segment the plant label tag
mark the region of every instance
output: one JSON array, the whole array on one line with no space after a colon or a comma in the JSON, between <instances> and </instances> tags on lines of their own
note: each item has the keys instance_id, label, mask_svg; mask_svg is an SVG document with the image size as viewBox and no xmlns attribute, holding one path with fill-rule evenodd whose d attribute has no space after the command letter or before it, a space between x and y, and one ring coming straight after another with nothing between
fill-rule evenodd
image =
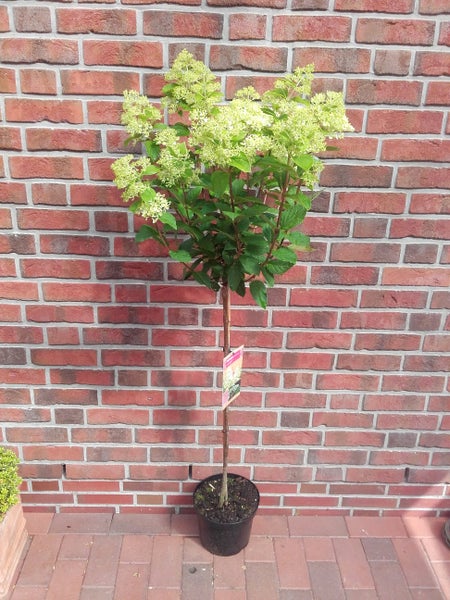
<instances>
[{"instance_id":1,"label":"plant label tag","mask_svg":"<svg viewBox=\"0 0 450 600\"><path fill-rule=\"evenodd\" d=\"M223 360L223 374L222 397L222 409L225 409L233 400L239 396L240 392L241 378L243 358L244 346L240 346L235 350L229 353Z\"/></svg>"}]
</instances>

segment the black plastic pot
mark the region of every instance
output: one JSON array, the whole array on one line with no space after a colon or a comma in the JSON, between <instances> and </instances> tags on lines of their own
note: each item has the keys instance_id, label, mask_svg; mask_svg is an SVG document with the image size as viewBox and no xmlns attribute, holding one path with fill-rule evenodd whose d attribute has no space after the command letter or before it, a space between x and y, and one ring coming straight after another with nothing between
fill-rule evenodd
<instances>
[{"instance_id":1,"label":"black plastic pot","mask_svg":"<svg viewBox=\"0 0 450 600\"><path fill-rule=\"evenodd\" d=\"M253 519L259 504L259 491L253 482L239 475L233 474L228 474L229 488L239 489L241 481L243 490L237 502L242 504L248 501L248 505L245 511L246 516L240 518L239 511L232 516L232 522L225 522L213 514L208 514L203 505L204 498L202 494L200 502L198 498L199 491L206 485L214 486L219 491L222 474L215 474L201 481L197 486L193 494L194 508L198 518L200 540L204 548L213 554L224 556L230 556L238 553L249 543ZM230 503L235 501L229 491Z\"/></svg>"}]
</instances>

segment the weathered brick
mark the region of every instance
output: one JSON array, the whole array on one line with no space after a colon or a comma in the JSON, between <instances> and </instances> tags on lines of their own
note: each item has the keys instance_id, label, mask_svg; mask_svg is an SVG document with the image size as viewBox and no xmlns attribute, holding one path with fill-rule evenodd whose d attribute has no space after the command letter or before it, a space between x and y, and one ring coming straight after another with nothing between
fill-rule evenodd
<instances>
[{"instance_id":1,"label":"weathered brick","mask_svg":"<svg viewBox=\"0 0 450 600\"><path fill-rule=\"evenodd\" d=\"M10 31L9 18L8 12L6 6L2 6L1 8L0 6L0 31L2 32L6 32Z\"/></svg>"},{"instance_id":2,"label":"weathered brick","mask_svg":"<svg viewBox=\"0 0 450 600\"><path fill-rule=\"evenodd\" d=\"M450 175L450 168L412 167L399 167L396 182L396 186L400 188L414 189L423 188L439 188L446 189L447 187Z\"/></svg>"},{"instance_id":3,"label":"weathered brick","mask_svg":"<svg viewBox=\"0 0 450 600\"><path fill-rule=\"evenodd\" d=\"M306 16L291 15L287 16L274 16L272 34L273 40L277 42L284 41L284 42L313 41L348 42L350 40L351 22L351 18L340 16Z\"/></svg>"},{"instance_id":4,"label":"weathered brick","mask_svg":"<svg viewBox=\"0 0 450 600\"><path fill-rule=\"evenodd\" d=\"M310 64L314 64L315 72L366 73L370 71L370 51L365 49L343 48L334 48L315 47L311 48L298 48L294 49L293 66L304 66Z\"/></svg>"},{"instance_id":5,"label":"weathered brick","mask_svg":"<svg viewBox=\"0 0 450 600\"><path fill-rule=\"evenodd\" d=\"M431 21L406 19L401 19L397 20L389 19L359 18L357 23L356 32L356 41L359 43L382 44L391 44L412 45L416 46L432 44L435 30L435 23Z\"/></svg>"},{"instance_id":6,"label":"weathered brick","mask_svg":"<svg viewBox=\"0 0 450 600\"><path fill-rule=\"evenodd\" d=\"M0 93L16 93L16 89L15 72L13 69L4 68L0 68Z\"/></svg>"},{"instance_id":7,"label":"weathered brick","mask_svg":"<svg viewBox=\"0 0 450 600\"><path fill-rule=\"evenodd\" d=\"M41 63L75 65L79 62L77 41L69 40L30 38L7 38L0 41L0 51L2 55L2 59L4 63Z\"/></svg>"},{"instance_id":8,"label":"weathered brick","mask_svg":"<svg viewBox=\"0 0 450 600\"><path fill-rule=\"evenodd\" d=\"M88 33L99 34L122 35L133 35L137 33L136 28L136 12L132 10L108 9L85 9L74 7L69 8L57 8L56 13L57 32L68 34L84 34Z\"/></svg>"},{"instance_id":9,"label":"weathered brick","mask_svg":"<svg viewBox=\"0 0 450 600\"><path fill-rule=\"evenodd\" d=\"M417 52L414 68L414 75L431 76L450 76L449 54L445 52L429 52L423 51L421 52Z\"/></svg>"},{"instance_id":10,"label":"weathered brick","mask_svg":"<svg viewBox=\"0 0 450 600\"><path fill-rule=\"evenodd\" d=\"M416 134L424 133L433 134L437 134L441 132L444 114L442 112L436 111L401 110L395 109L389 110L383 109L372 109L368 111L367 129L367 133L378 133L387 134L391 133Z\"/></svg>"},{"instance_id":11,"label":"weathered brick","mask_svg":"<svg viewBox=\"0 0 450 600\"><path fill-rule=\"evenodd\" d=\"M335 10L339 11L368 12L399 13L412 13L414 8L414 0L399 0L393 4L388 0L336 0L335 5Z\"/></svg>"},{"instance_id":12,"label":"weathered brick","mask_svg":"<svg viewBox=\"0 0 450 600\"><path fill-rule=\"evenodd\" d=\"M233 46L227 45L223 46L213 45L210 51L210 68L213 70L226 70L247 69L253 71L258 71L281 72L285 71L287 66L287 50L283 48L263 46L265 47L249 46Z\"/></svg>"},{"instance_id":13,"label":"weathered brick","mask_svg":"<svg viewBox=\"0 0 450 600\"><path fill-rule=\"evenodd\" d=\"M56 95L57 91L56 77L56 73L48 69L21 69L20 74L21 88L23 93L32 94L52 95Z\"/></svg>"},{"instance_id":14,"label":"weathered brick","mask_svg":"<svg viewBox=\"0 0 450 600\"><path fill-rule=\"evenodd\" d=\"M404 76L408 75L411 62L411 52L407 50L377 50L375 54L374 71L376 75L387 75Z\"/></svg>"},{"instance_id":15,"label":"weathered brick","mask_svg":"<svg viewBox=\"0 0 450 600\"><path fill-rule=\"evenodd\" d=\"M48 121L54 123L65 122L75 124L79 124L83 122L82 104L79 100L54 100L32 99L11 99L7 98L5 101L5 109L6 119L11 122L15 121L20 122L31 123L43 121Z\"/></svg>"},{"instance_id":16,"label":"weathered brick","mask_svg":"<svg viewBox=\"0 0 450 600\"><path fill-rule=\"evenodd\" d=\"M162 45L158 42L149 42L97 40L87 40L83 42L84 59L86 65L117 65L154 68L161 68L163 64L162 51Z\"/></svg>"},{"instance_id":17,"label":"weathered brick","mask_svg":"<svg viewBox=\"0 0 450 600\"><path fill-rule=\"evenodd\" d=\"M108 71L66 70L61 70L61 78L63 93L70 95L80 95L84 94L93 95L121 95L125 89L139 89L139 83L138 74L132 72Z\"/></svg>"},{"instance_id":18,"label":"weathered brick","mask_svg":"<svg viewBox=\"0 0 450 600\"><path fill-rule=\"evenodd\" d=\"M144 11L143 16L143 29L144 35L148 35L182 37L189 37L219 39L222 37L223 21L223 15L216 13L197 12L193 13L184 12L156 11Z\"/></svg>"},{"instance_id":19,"label":"weathered brick","mask_svg":"<svg viewBox=\"0 0 450 600\"><path fill-rule=\"evenodd\" d=\"M18 32L30 32L49 33L51 30L51 15L49 7L30 7L24 6L22 7L18 6L13 8L13 15L15 27Z\"/></svg>"},{"instance_id":20,"label":"weathered brick","mask_svg":"<svg viewBox=\"0 0 450 600\"><path fill-rule=\"evenodd\" d=\"M267 16L242 13L237 13L229 15L229 40L261 39L265 39L267 28Z\"/></svg>"},{"instance_id":21,"label":"weathered brick","mask_svg":"<svg viewBox=\"0 0 450 600\"><path fill-rule=\"evenodd\" d=\"M424 14L450 14L450 8L445 0L420 0L419 7L419 13Z\"/></svg>"},{"instance_id":22,"label":"weathered brick","mask_svg":"<svg viewBox=\"0 0 450 600\"><path fill-rule=\"evenodd\" d=\"M27 131L26 136L26 141L28 150L47 150L54 151L54 150L82 152L97 152L101 150L101 137L99 131L79 129L68 135L66 129L32 128Z\"/></svg>"},{"instance_id":23,"label":"weathered brick","mask_svg":"<svg viewBox=\"0 0 450 600\"><path fill-rule=\"evenodd\" d=\"M385 161L417 161L424 162L428 161L437 162L450 162L450 140L431 139L427 140L411 140L403 139L401 140L384 140L382 144L381 159Z\"/></svg>"},{"instance_id":24,"label":"weathered brick","mask_svg":"<svg viewBox=\"0 0 450 600\"><path fill-rule=\"evenodd\" d=\"M351 104L378 104L407 105L418 106L420 102L422 90L422 83L419 81L403 81L375 79L361 80L349 79L347 88L346 101Z\"/></svg>"}]
</instances>

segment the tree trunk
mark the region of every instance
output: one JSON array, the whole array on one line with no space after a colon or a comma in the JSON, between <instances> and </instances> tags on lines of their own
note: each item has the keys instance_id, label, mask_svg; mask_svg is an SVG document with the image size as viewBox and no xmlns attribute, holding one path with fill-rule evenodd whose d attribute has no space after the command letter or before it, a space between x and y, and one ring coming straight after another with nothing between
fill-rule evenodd
<instances>
[{"instance_id":1,"label":"tree trunk","mask_svg":"<svg viewBox=\"0 0 450 600\"><path fill-rule=\"evenodd\" d=\"M228 454L229 450L228 435L229 430L228 415L228 406L223 409L223 453L222 482L219 500L219 508L222 508L228 501ZM222 288L223 331L223 350L224 356L227 356L231 350L230 340L231 322L231 315L230 292L228 284L224 284Z\"/></svg>"}]
</instances>

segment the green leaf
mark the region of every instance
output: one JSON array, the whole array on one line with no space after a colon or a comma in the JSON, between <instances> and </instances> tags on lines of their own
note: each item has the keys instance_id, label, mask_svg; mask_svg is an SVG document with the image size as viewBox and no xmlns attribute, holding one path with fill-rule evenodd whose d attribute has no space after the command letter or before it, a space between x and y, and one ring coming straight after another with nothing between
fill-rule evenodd
<instances>
[{"instance_id":1,"label":"green leaf","mask_svg":"<svg viewBox=\"0 0 450 600\"><path fill-rule=\"evenodd\" d=\"M293 158L295 164L303 170L305 171L311 168L315 160L313 156L310 154L305 154Z\"/></svg>"},{"instance_id":2,"label":"green leaf","mask_svg":"<svg viewBox=\"0 0 450 600\"><path fill-rule=\"evenodd\" d=\"M228 271L228 280L231 290L235 291L239 288L240 284L243 279L243 273L241 268L238 263L234 263Z\"/></svg>"},{"instance_id":3,"label":"green leaf","mask_svg":"<svg viewBox=\"0 0 450 600\"><path fill-rule=\"evenodd\" d=\"M177 225L175 217L171 213L167 212L162 214L159 218L160 221L171 229L173 230L177 230Z\"/></svg>"},{"instance_id":4,"label":"green leaf","mask_svg":"<svg viewBox=\"0 0 450 600\"><path fill-rule=\"evenodd\" d=\"M245 183L244 180L239 178L240 179L234 179L232 182L232 191L234 196L237 197L243 196L244 194Z\"/></svg>"},{"instance_id":5,"label":"green leaf","mask_svg":"<svg viewBox=\"0 0 450 600\"><path fill-rule=\"evenodd\" d=\"M204 272L202 271L193 271L192 270L191 275L194 280L210 289L217 291L219 286Z\"/></svg>"},{"instance_id":6,"label":"green leaf","mask_svg":"<svg viewBox=\"0 0 450 600\"><path fill-rule=\"evenodd\" d=\"M135 238L136 242L142 242L148 239L154 239L160 242L160 235L157 229L148 225L143 225L136 234Z\"/></svg>"},{"instance_id":7,"label":"green leaf","mask_svg":"<svg viewBox=\"0 0 450 600\"><path fill-rule=\"evenodd\" d=\"M233 222L241 215L237 212L227 211L222 211L222 214L225 216Z\"/></svg>"},{"instance_id":8,"label":"green leaf","mask_svg":"<svg viewBox=\"0 0 450 600\"><path fill-rule=\"evenodd\" d=\"M144 144L146 151L147 155L152 161L156 161L159 157L160 153L160 149L159 145L155 142L151 141L146 141Z\"/></svg>"},{"instance_id":9,"label":"green leaf","mask_svg":"<svg viewBox=\"0 0 450 600\"><path fill-rule=\"evenodd\" d=\"M211 191L214 197L221 198L228 186L229 182L229 177L227 173L222 171L214 171L211 175Z\"/></svg>"},{"instance_id":10,"label":"green leaf","mask_svg":"<svg viewBox=\"0 0 450 600\"><path fill-rule=\"evenodd\" d=\"M175 251L169 251L169 254L172 259L178 261L178 262L187 263L191 262L192 258L190 254L185 250L177 250Z\"/></svg>"},{"instance_id":11,"label":"green leaf","mask_svg":"<svg viewBox=\"0 0 450 600\"><path fill-rule=\"evenodd\" d=\"M282 230L289 230L303 222L306 213L304 208L300 205L294 205L285 210L282 215L280 223Z\"/></svg>"},{"instance_id":12,"label":"green leaf","mask_svg":"<svg viewBox=\"0 0 450 600\"><path fill-rule=\"evenodd\" d=\"M278 260L271 260L271 261L267 263L266 268L269 273L276 274L282 274L289 270L293 265L290 263Z\"/></svg>"},{"instance_id":13,"label":"green leaf","mask_svg":"<svg viewBox=\"0 0 450 600\"><path fill-rule=\"evenodd\" d=\"M266 282L269 287L273 287L275 283L274 275L266 268L268 267L262 267L261 271L266 281Z\"/></svg>"},{"instance_id":14,"label":"green leaf","mask_svg":"<svg viewBox=\"0 0 450 600\"><path fill-rule=\"evenodd\" d=\"M297 256L295 252L287 247L281 247L275 251L273 255L276 260L292 265L296 264L297 260Z\"/></svg>"},{"instance_id":15,"label":"green leaf","mask_svg":"<svg viewBox=\"0 0 450 600\"><path fill-rule=\"evenodd\" d=\"M142 200L146 202L150 202L155 198L156 192L152 187L146 187L144 191L140 194Z\"/></svg>"},{"instance_id":16,"label":"green leaf","mask_svg":"<svg viewBox=\"0 0 450 600\"><path fill-rule=\"evenodd\" d=\"M258 305L265 309L267 306L267 290L265 284L259 280L255 280L250 283L250 290L251 294L255 301Z\"/></svg>"},{"instance_id":17,"label":"green leaf","mask_svg":"<svg viewBox=\"0 0 450 600\"><path fill-rule=\"evenodd\" d=\"M310 251L311 249L310 242L310 238L306 235L298 231L292 231L286 236L290 243L292 248L304 251Z\"/></svg>"},{"instance_id":18,"label":"green leaf","mask_svg":"<svg viewBox=\"0 0 450 600\"><path fill-rule=\"evenodd\" d=\"M180 122L177 122L172 126L173 128L179 136L188 136L190 132L190 129L184 124Z\"/></svg>"},{"instance_id":19,"label":"green leaf","mask_svg":"<svg viewBox=\"0 0 450 600\"><path fill-rule=\"evenodd\" d=\"M247 255L243 255L239 258L239 262L246 273L250 275L258 275L260 271L260 265L258 261L254 258Z\"/></svg>"},{"instance_id":20,"label":"green leaf","mask_svg":"<svg viewBox=\"0 0 450 600\"><path fill-rule=\"evenodd\" d=\"M231 158L229 162L231 166L232 166L243 172L250 173L251 171L251 164L247 157L244 154Z\"/></svg>"},{"instance_id":21,"label":"green leaf","mask_svg":"<svg viewBox=\"0 0 450 600\"><path fill-rule=\"evenodd\" d=\"M155 174L159 172L159 168L154 165L150 165L141 173L144 175L150 176Z\"/></svg>"},{"instance_id":22,"label":"green leaf","mask_svg":"<svg viewBox=\"0 0 450 600\"><path fill-rule=\"evenodd\" d=\"M269 246L267 241L262 234L250 233L242 236L245 242L245 254L248 255L259 256L264 255L268 252Z\"/></svg>"}]
</instances>

